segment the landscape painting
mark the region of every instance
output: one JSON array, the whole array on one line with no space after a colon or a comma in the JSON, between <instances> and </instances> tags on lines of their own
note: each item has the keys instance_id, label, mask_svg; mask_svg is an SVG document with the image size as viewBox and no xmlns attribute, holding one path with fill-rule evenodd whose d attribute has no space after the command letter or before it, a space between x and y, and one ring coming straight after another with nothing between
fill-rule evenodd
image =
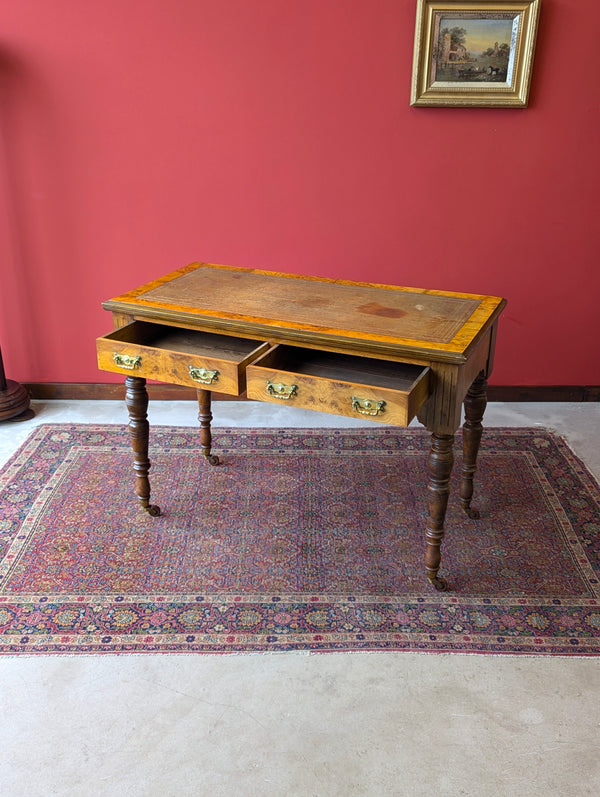
<instances>
[{"instance_id":1,"label":"landscape painting","mask_svg":"<svg viewBox=\"0 0 600 797\"><path fill-rule=\"evenodd\" d=\"M417 10L411 93L411 106L434 106L527 107L531 74L541 0L486 0L480 3L469 0L417 0Z\"/></svg>"},{"instance_id":2,"label":"landscape painting","mask_svg":"<svg viewBox=\"0 0 600 797\"><path fill-rule=\"evenodd\" d=\"M436 34L434 48L435 57L432 61L432 80L450 82L510 82L515 47L518 30L518 15L507 15L456 18L438 15L436 22Z\"/></svg>"}]
</instances>

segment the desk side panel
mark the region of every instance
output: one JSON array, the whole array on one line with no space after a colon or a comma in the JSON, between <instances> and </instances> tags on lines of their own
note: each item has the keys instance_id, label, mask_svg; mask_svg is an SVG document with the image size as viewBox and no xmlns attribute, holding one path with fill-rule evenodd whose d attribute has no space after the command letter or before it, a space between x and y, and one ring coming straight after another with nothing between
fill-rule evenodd
<instances>
[{"instance_id":1,"label":"desk side panel","mask_svg":"<svg viewBox=\"0 0 600 797\"><path fill-rule=\"evenodd\" d=\"M417 415L418 419L429 431L439 434L454 434L461 424L462 418L462 404L469 388L475 379L482 371L489 376L494 340L491 328L481 339L466 363L459 365L439 362L431 364L430 391L429 398Z\"/></svg>"}]
</instances>

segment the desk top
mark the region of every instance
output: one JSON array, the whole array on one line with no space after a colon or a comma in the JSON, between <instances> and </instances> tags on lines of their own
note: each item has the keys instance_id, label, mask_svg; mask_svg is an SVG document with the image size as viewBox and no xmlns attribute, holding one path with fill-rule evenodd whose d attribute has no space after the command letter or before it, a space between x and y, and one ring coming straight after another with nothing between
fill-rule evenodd
<instances>
[{"instance_id":1,"label":"desk top","mask_svg":"<svg viewBox=\"0 0 600 797\"><path fill-rule=\"evenodd\" d=\"M460 362L466 359L469 350L496 319L506 303L503 298L328 279L201 263L194 263L102 304L106 310L172 323L192 324L203 328L277 341L288 341L311 345L328 345L382 354L408 352L446 361Z\"/></svg>"}]
</instances>

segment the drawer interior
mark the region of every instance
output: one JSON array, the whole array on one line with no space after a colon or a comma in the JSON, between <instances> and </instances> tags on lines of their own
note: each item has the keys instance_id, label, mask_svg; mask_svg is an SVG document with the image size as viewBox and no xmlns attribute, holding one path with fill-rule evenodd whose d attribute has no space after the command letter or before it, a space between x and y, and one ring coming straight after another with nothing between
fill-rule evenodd
<instances>
[{"instance_id":1,"label":"drawer interior","mask_svg":"<svg viewBox=\"0 0 600 797\"><path fill-rule=\"evenodd\" d=\"M217 334L195 330L190 330L142 321L136 321L105 336L106 340L115 341L185 354L236 361L243 360L261 345L259 341Z\"/></svg>"},{"instance_id":2,"label":"drawer interior","mask_svg":"<svg viewBox=\"0 0 600 797\"><path fill-rule=\"evenodd\" d=\"M399 362L392 362L352 355L321 351L286 345L276 345L253 364L256 366L334 380L409 392L415 384L429 369L424 366Z\"/></svg>"}]
</instances>

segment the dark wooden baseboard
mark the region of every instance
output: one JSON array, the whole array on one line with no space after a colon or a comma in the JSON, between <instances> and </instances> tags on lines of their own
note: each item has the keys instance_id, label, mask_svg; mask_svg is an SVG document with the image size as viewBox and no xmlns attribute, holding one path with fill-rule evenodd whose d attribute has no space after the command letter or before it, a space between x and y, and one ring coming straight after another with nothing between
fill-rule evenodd
<instances>
[{"instance_id":1,"label":"dark wooden baseboard","mask_svg":"<svg viewBox=\"0 0 600 797\"><path fill-rule=\"evenodd\" d=\"M25 387L29 390L32 399L55 400L123 400L125 395L125 384L119 383L25 383ZM148 383L147 387L150 400L196 400L196 389L174 385ZM232 399L237 397L231 397L220 394L214 394L214 399Z\"/></svg>"},{"instance_id":2,"label":"dark wooden baseboard","mask_svg":"<svg viewBox=\"0 0 600 797\"><path fill-rule=\"evenodd\" d=\"M577 386L573 385L553 386L501 386L489 385L488 390L488 399L492 401L513 402L591 402L600 401L600 386Z\"/></svg>"},{"instance_id":3,"label":"dark wooden baseboard","mask_svg":"<svg viewBox=\"0 0 600 797\"><path fill-rule=\"evenodd\" d=\"M600 386L503 386L489 385L487 398L491 401L512 402L577 402L600 401ZM51 400L122 400L124 396L124 385L110 383L24 383L32 399ZM163 384L148 384L148 392L151 400L196 400L196 391L192 388ZM221 400L245 400L245 396L237 397L217 393L213 393L213 399Z\"/></svg>"}]
</instances>

